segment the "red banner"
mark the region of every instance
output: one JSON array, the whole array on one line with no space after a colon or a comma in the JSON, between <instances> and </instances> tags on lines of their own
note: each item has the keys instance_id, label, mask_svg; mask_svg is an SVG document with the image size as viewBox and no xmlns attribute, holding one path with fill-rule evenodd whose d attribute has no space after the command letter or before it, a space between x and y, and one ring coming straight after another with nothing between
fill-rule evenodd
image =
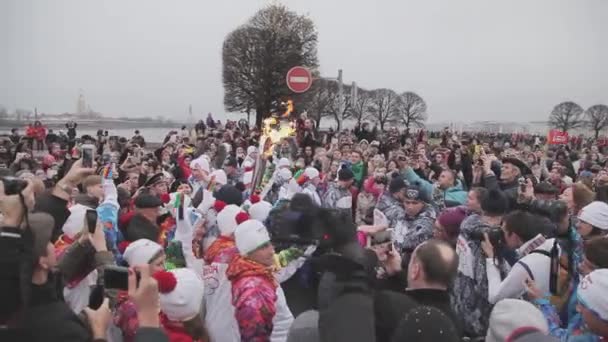
<instances>
[{"instance_id":1,"label":"red banner","mask_svg":"<svg viewBox=\"0 0 608 342\"><path fill-rule=\"evenodd\" d=\"M549 131L548 135L547 140L549 144L567 144L568 142L568 133L554 129Z\"/></svg>"}]
</instances>

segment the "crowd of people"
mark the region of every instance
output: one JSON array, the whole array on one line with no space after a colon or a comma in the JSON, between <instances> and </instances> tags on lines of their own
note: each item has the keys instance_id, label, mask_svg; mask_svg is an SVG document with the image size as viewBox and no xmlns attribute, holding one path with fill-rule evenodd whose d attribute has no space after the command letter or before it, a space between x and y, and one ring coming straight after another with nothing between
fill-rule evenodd
<instances>
[{"instance_id":1,"label":"crowd of people","mask_svg":"<svg viewBox=\"0 0 608 342\"><path fill-rule=\"evenodd\" d=\"M333 341L602 341L608 338L608 170L603 149L595 140L576 137L565 144L551 145L540 135L435 131L401 132L395 126L383 132L366 122L354 129L319 131L305 114L295 121L295 134L261 146L261 131L242 122L217 122L209 116L206 121L168 133L163 142L153 149L138 130L131 138L112 136L100 129L96 137L76 134L76 123L67 123L68 138L45 138L46 154L35 156L29 133L22 138L16 130L0 144L0 258L1 262L0 341ZM82 146L95 145L94 162L87 161Z\"/></svg>"}]
</instances>

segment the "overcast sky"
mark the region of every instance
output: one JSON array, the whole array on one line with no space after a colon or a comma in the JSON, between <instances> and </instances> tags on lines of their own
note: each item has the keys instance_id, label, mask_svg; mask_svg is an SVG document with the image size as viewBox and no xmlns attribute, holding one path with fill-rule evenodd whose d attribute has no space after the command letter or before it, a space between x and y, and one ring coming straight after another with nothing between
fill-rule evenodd
<instances>
[{"instance_id":1,"label":"overcast sky","mask_svg":"<svg viewBox=\"0 0 608 342\"><path fill-rule=\"evenodd\" d=\"M323 76L335 76L339 68L344 69L344 80L369 89L385 87L399 91L415 91L427 101L431 121L518 120L545 120L553 105L564 100L574 100L586 108L597 103L608 103L608 0L418 0L291 0L282 2L292 9L313 19L319 31L319 59ZM87 102L96 111L111 115L186 117L188 105L192 103L195 113L223 113L221 46L226 34L244 22L269 0L0 0L0 103L11 109L38 107L39 112L56 113L75 111L79 89L83 88Z\"/></svg>"}]
</instances>

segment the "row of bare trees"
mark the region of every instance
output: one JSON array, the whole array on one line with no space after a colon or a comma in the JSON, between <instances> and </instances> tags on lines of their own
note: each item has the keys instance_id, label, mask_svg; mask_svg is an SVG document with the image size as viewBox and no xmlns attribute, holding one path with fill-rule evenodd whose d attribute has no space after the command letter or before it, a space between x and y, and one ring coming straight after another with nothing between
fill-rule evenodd
<instances>
[{"instance_id":1,"label":"row of bare trees","mask_svg":"<svg viewBox=\"0 0 608 342\"><path fill-rule=\"evenodd\" d=\"M608 127L608 106L601 104L594 105L584 110L581 106L574 102L570 101L566 101L561 103L554 107L549 117L549 125L552 127L560 130L566 132L573 129L582 128L587 128L593 130L596 140L599 136L600 132Z\"/></svg>"},{"instance_id":2,"label":"row of bare trees","mask_svg":"<svg viewBox=\"0 0 608 342\"><path fill-rule=\"evenodd\" d=\"M384 88L369 90L359 87L356 92L357 96L353 98L353 93L350 85L343 85L343 92L344 96L340 98L338 90L338 82L332 80L318 79L306 95L300 99L299 106L305 108L309 116L315 120L318 126L323 118L334 119L338 130L342 129L341 124L346 121L354 121L356 125L360 125L363 121L371 121L377 124L382 131L389 124L398 124L407 130L417 127L422 127L427 118L427 106L424 100L417 94L413 92L406 92L399 94L393 90Z\"/></svg>"},{"instance_id":3,"label":"row of bare trees","mask_svg":"<svg viewBox=\"0 0 608 342\"><path fill-rule=\"evenodd\" d=\"M299 15L282 5L270 5L257 12L250 20L227 35L224 41L222 53L223 64L224 106L228 112L255 113L257 127L261 124L263 118L278 109L282 101L291 98L300 112L305 110L316 122L318 127L322 118L335 119L339 130L342 122L354 120L359 124L365 120L375 121L383 130L388 124L398 123L408 128L422 126L426 119L426 104L420 96L411 92L399 94L389 89L379 89L369 90L358 88L356 100L349 95L339 97L338 82L321 78L318 72L317 43L317 31L313 22L308 16ZM315 79L310 90L303 94L293 94L287 89L285 75L290 68L299 65L310 69ZM350 85L344 85L343 94L350 94L352 89Z\"/></svg>"}]
</instances>

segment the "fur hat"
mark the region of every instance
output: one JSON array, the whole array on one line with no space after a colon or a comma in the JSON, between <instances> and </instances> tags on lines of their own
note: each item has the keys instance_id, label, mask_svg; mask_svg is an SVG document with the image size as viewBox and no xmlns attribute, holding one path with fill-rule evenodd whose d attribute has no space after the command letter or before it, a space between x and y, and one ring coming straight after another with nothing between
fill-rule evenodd
<instances>
[{"instance_id":1,"label":"fur hat","mask_svg":"<svg viewBox=\"0 0 608 342\"><path fill-rule=\"evenodd\" d=\"M257 220L250 219L238 225L235 231L235 242L240 254L244 256L256 250L265 244L270 242L270 237L268 232L263 224Z\"/></svg>"},{"instance_id":2,"label":"fur hat","mask_svg":"<svg viewBox=\"0 0 608 342\"><path fill-rule=\"evenodd\" d=\"M194 271L186 268L180 268L169 271L163 271L157 272L152 276L157 280L160 297L160 303L161 311L166 315L169 320L177 322L182 322L190 320L195 317L200 313L204 294L204 283Z\"/></svg>"}]
</instances>

